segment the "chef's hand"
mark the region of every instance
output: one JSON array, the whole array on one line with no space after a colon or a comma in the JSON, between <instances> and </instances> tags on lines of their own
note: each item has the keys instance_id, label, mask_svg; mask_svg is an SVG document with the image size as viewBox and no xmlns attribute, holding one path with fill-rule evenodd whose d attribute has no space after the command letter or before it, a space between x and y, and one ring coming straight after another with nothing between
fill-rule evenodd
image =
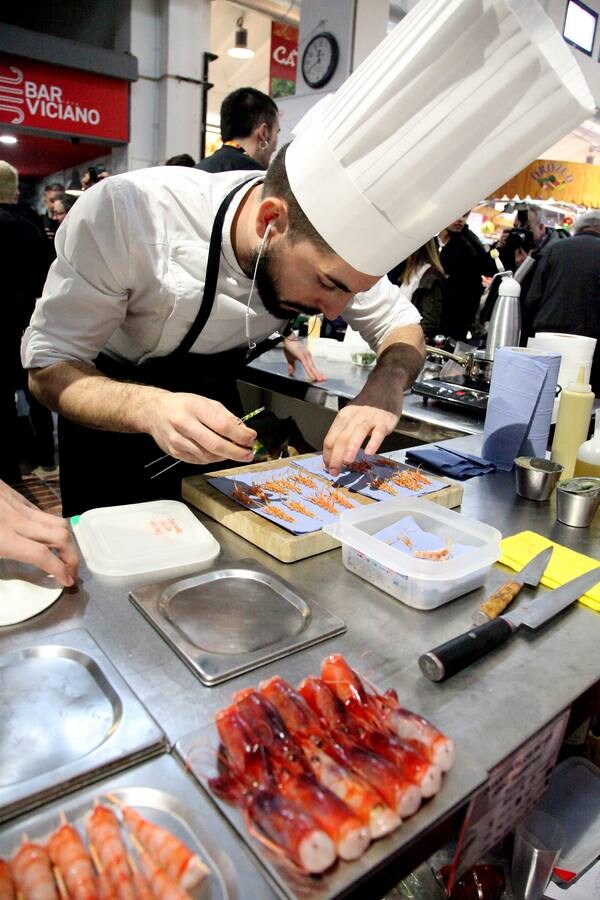
<instances>
[{"instance_id":1,"label":"chef's hand","mask_svg":"<svg viewBox=\"0 0 600 900\"><path fill-rule=\"evenodd\" d=\"M396 328L382 346L376 364L363 388L354 400L338 413L324 441L323 454L325 466L332 475L338 476L343 467L353 462L364 440L368 438L365 453L372 454L377 452L383 440L395 427L402 413L404 392L408 389L423 365L424 357L424 340L420 326L409 325Z\"/></svg>"},{"instance_id":2,"label":"chef's hand","mask_svg":"<svg viewBox=\"0 0 600 900\"><path fill-rule=\"evenodd\" d=\"M251 462L253 458L252 445L256 437L256 432L242 423L219 402L195 394L161 391L154 392L147 414L147 430L164 452L177 459L196 464L206 464L229 459L244 462Z\"/></svg>"},{"instance_id":3,"label":"chef's hand","mask_svg":"<svg viewBox=\"0 0 600 900\"><path fill-rule=\"evenodd\" d=\"M364 440L369 437L365 450L365 454L376 454L384 438L394 430L400 416L394 413L371 406L361 406L348 404L337 415L325 438L323 448L323 457L326 468L331 475L336 476L348 465L354 461Z\"/></svg>"},{"instance_id":4,"label":"chef's hand","mask_svg":"<svg viewBox=\"0 0 600 900\"><path fill-rule=\"evenodd\" d=\"M56 578L61 584L67 587L74 584L78 574L79 554L75 541L65 519L43 512L0 480L0 556L37 566Z\"/></svg>"},{"instance_id":5,"label":"chef's hand","mask_svg":"<svg viewBox=\"0 0 600 900\"><path fill-rule=\"evenodd\" d=\"M315 365L313 358L306 346L296 335L290 335L284 339L283 344L284 353L288 364L288 373L291 377L295 375L296 362L299 362L303 367L310 380L317 382L321 382L326 380L326 376L319 372Z\"/></svg>"}]
</instances>

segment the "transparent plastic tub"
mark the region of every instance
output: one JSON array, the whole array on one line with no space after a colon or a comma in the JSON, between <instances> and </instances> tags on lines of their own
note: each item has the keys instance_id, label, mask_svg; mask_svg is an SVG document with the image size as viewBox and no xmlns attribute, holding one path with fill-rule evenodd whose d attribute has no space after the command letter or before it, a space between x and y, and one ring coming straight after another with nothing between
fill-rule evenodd
<instances>
[{"instance_id":1,"label":"transparent plastic tub","mask_svg":"<svg viewBox=\"0 0 600 900\"><path fill-rule=\"evenodd\" d=\"M341 542L344 565L352 572L409 606L424 610L434 609L482 585L493 563L499 559L501 534L497 529L421 498L397 498L368 505L342 513L334 523L324 526L323 530ZM439 561L415 558L388 545L374 535L406 516L411 516L424 531L438 535L451 547L453 543L471 545L474 549L456 558Z\"/></svg>"},{"instance_id":2,"label":"transparent plastic tub","mask_svg":"<svg viewBox=\"0 0 600 900\"><path fill-rule=\"evenodd\" d=\"M216 540L185 504L171 500L159 500L90 510L70 520L82 554L90 570L106 580L139 578L150 579L155 576L164 578L191 573L212 562L220 552L220 546Z\"/></svg>"}]
</instances>

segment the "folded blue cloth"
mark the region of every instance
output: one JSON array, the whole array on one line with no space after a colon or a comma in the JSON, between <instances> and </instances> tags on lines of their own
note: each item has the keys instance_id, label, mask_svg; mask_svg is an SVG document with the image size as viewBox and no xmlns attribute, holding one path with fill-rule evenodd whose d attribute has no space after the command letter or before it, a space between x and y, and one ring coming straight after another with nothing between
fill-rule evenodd
<instances>
[{"instance_id":1,"label":"folded blue cloth","mask_svg":"<svg viewBox=\"0 0 600 900\"><path fill-rule=\"evenodd\" d=\"M496 470L496 466L487 460L461 451L453 451L446 447L433 446L424 448L407 450L406 455L407 460L420 464L457 480L463 480L471 477L490 473Z\"/></svg>"}]
</instances>

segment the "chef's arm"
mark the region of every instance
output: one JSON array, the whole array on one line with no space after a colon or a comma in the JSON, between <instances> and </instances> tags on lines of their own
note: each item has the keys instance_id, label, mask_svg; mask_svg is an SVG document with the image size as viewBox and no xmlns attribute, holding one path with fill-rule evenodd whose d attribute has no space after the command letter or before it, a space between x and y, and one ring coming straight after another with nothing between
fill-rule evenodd
<instances>
[{"instance_id":1,"label":"chef's arm","mask_svg":"<svg viewBox=\"0 0 600 900\"><path fill-rule=\"evenodd\" d=\"M229 459L250 462L253 458L251 447L257 433L239 422L238 418L216 401L193 394L172 392L150 386L119 382L104 376L90 362L64 361L43 368L31 369L29 373L30 389L39 401L67 418L85 426L108 431L150 434L164 452L191 463L204 464Z\"/></svg>"},{"instance_id":2,"label":"chef's arm","mask_svg":"<svg viewBox=\"0 0 600 900\"><path fill-rule=\"evenodd\" d=\"M337 476L343 467L354 460L365 439L369 438L364 452L371 454L377 452L384 438L393 431L401 415L404 391L408 390L421 369L425 358L425 346L423 333L420 325L409 324L392 329L383 339L378 349L377 362L364 387L354 400L338 413L325 439L323 449L324 462L330 472Z\"/></svg>"}]
</instances>

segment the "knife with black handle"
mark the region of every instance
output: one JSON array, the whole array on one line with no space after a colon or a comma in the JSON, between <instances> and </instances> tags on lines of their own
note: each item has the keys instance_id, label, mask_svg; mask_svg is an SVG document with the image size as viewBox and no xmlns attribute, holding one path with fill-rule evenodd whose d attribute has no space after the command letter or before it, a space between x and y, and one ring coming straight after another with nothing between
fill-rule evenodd
<instances>
[{"instance_id":1,"label":"knife with black handle","mask_svg":"<svg viewBox=\"0 0 600 900\"><path fill-rule=\"evenodd\" d=\"M432 681L442 681L460 671L506 641L512 634L515 629L505 617L501 616L487 622L440 645L419 658L419 665L423 673Z\"/></svg>"}]
</instances>

